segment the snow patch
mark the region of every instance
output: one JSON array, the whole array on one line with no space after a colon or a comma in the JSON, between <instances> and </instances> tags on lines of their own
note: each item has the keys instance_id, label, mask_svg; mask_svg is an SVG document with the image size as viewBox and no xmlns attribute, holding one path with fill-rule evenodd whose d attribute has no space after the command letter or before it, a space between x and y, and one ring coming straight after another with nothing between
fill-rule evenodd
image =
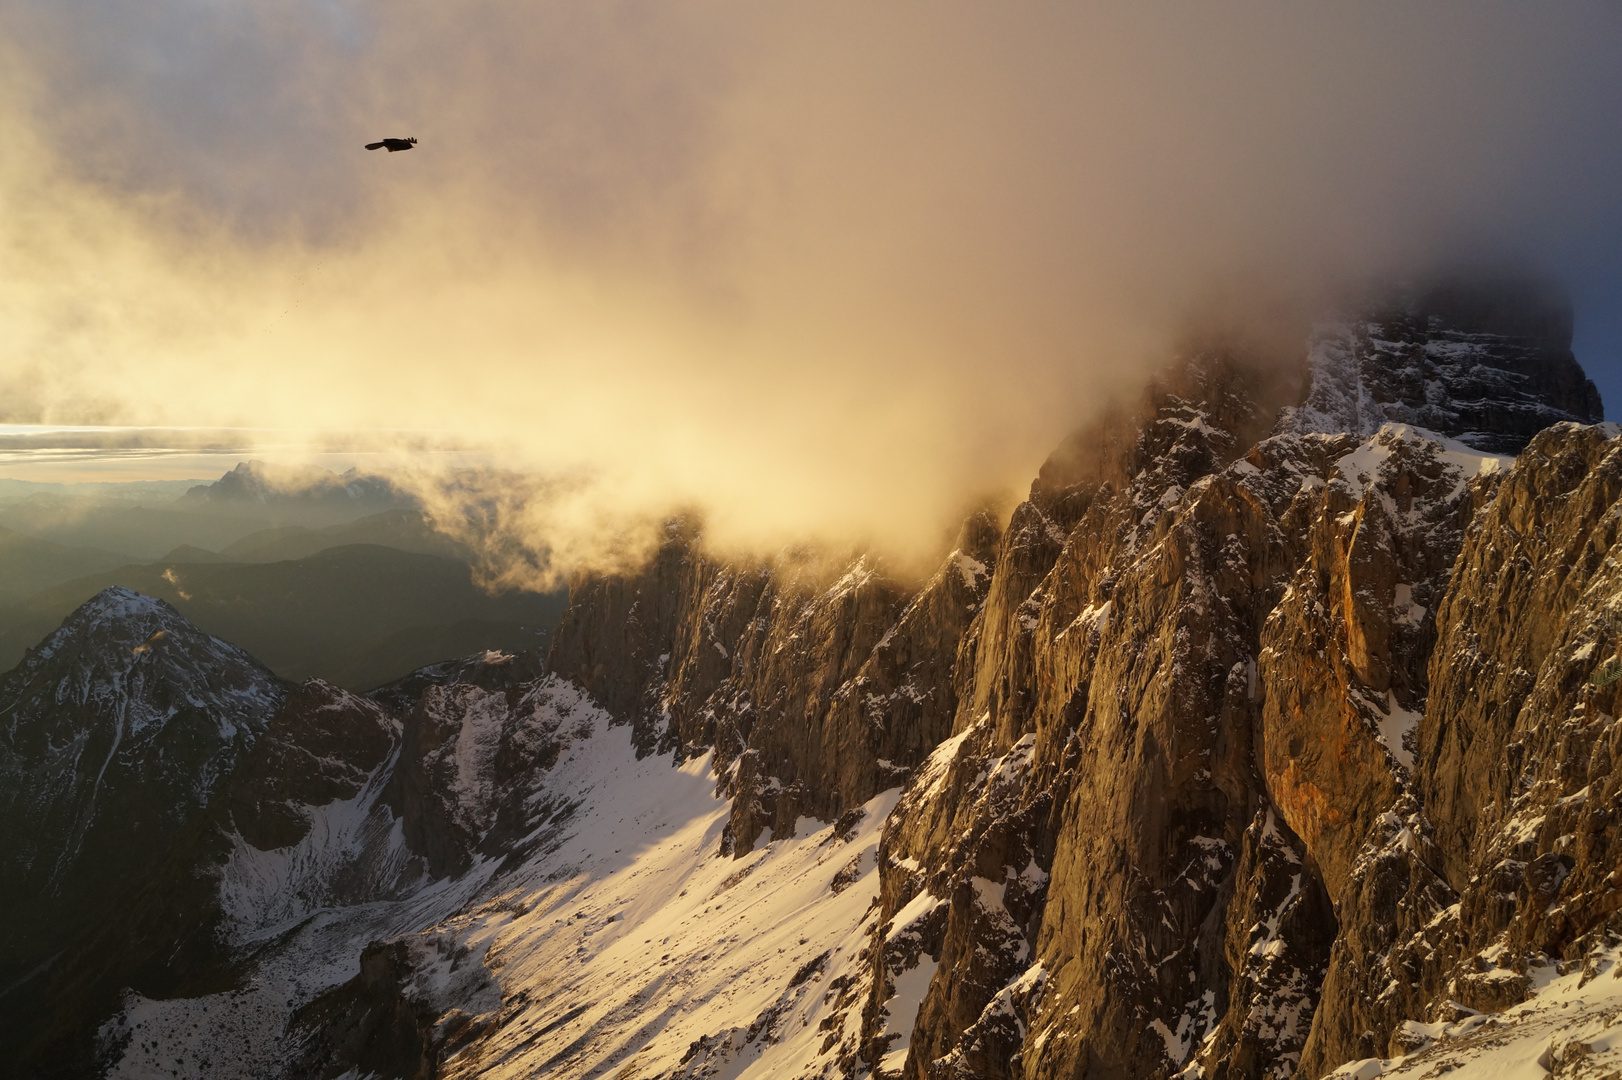
<instances>
[{"instance_id":1,"label":"snow patch","mask_svg":"<svg viewBox=\"0 0 1622 1080\"><path fill-rule=\"evenodd\" d=\"M1545 1080L1563 1064L1581 1065L1570 1070L1570 1075L1605 1076L1622 1067L1622 953L1614 948L1593 953L1563 976L1552 966L1530 970L1533 997L1496 1015L1470 1014L1452 1023L1405 1022L1403 1031L1422 1047L1412 1054L1389 1059L1369 1059L1348 1063L1328 1074L1336 1080L1371 1080L1375 1077L1423 1077L1445 1072L1449 1080Z\"/></svg>"},{"instance_id":2,"label":"snow patch","mask_svg":"<svg viewBox=\"0 0 1622 1080\"><path fill-rule=\"evenodd\" d=\"M1413 602L1412 585L1405 583L1400 583L1395 586L1393 601L1393 609L1396 623L1408 627L1420 627L1428 608Z\"/></svg>"},{"instance_id":3,"label":"snow patch","mask_svg":"<svg viewBox=\"0 0 1622 1080\"><path fill-rule=\"evenodd\" d=\"M1423 714L1401 708L1393 691L1387 689L1385 713L1379 717L1379 727L1380 739L1397 762L1411 773L1414 767L1413 753L1406 745L1407 736L1418 726Z\"/></svg>"},{"instance_id":4,"label":"snow patch","mask_svg":"<svg viewBox=\"0 0 1622 1080\"><path fill-rule=\"evenodd\" d=\"M879 1069L881 1074L899 1074L905 1065L910 1049L910 1042L920 1006L933 979L938 963L924 954L916 966L895 977L893 993L884 1006L887 1016L882 1037L891 1048L881 1059Z\"/></svg>"},{"instance_id":5,"label":"snow patch","mask_svg":"<svg viewBox=\"0 0 1622 1080\"><path fill-rule=\"evenodd\" d=\"M886 944L893 943L907 934L917 935L918 931L913 928L947 902L931 894L926 890L922 890L892 917L890 927L885 936Z\"/></svg>"},{"instance_id":6,"label":"snow patch","mask_svg":"<svg viewBox=\"0 0 1622 1080\"><path fill-rule=\"evenodd\" d=\"M989 571L984 563L960 552L955 554L954 564L961 576L965 586L971 590L978 590L980 580L989 575Z\"/></svg>"}]
</instances>

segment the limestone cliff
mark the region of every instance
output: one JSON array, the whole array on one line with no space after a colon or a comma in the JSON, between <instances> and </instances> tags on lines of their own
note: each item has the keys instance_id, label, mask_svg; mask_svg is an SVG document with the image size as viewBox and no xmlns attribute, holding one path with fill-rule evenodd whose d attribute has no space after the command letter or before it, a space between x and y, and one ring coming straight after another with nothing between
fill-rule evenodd
<instances>
[{"instance_id":1,"label":"limestone cliff","mask_svg":"<svg viewBox=\"0 0 1622 1080\"><path fill-rule=\"evenodd\" d=\"M793 551L770 562L735 566L705 555L691 529L673 525L663 547L639 575L578 582L548 660L552 671L583 686L615 714L633 719L640 748L678 748L684 757L713 749L721 787L734 801L725 850L738 855L751 850L767 828L774 837L790 836L802 814L830 820L898 782L948 734L958 705L954 673L959 644L990 588L999 532L990 514L978 513L966 522L946 563L921 588L896 581L873 558L858 555L846 560Z\"/></svg>"},{"instance_id":2,"label":"limestone cliff","mask_svg":"<svg viewBox=\"0 0 1622 1080\"><path fill-rule=\"evenodd\" d=\"M1437 926L1471 916L1471 882L1496 873L1498 896L1534 888L1503 851L1475 855L1490 787L1476 780L1527 749L1511 736L1536 667L1507 658L1489 709L1435 667L1461 623L1503 590L1467 573L1483 513L1496 520L1547 442L1606 438L1592 429L1556 428L1539 438L1501 496L1510 451L1553 420L1598 418L1598 399L1569 356L1569 318L1544 298L1472 294L1444 289L1316 333L1303 405L1289 407L1289 379L1220 352L1196 355L1150 388L1142 402L1082 430L1054 455L1004 531L971 555L977 588L951 604L934 599L972 542L913 600L859 562L834 584L811 587L788 566L714 569L686 546L632 581L593 582L576 595L581 613L604 609L598 595L628 588L656 593L669 564L691 568L682 611L637 654L659 658L638 692L644 708L687 746L713 747L734 807L728 852L783 833L800 813L829 820L894 777L908 779L880 843L881 901L858 999L863 1022L844 1050L845 1069L911 1076L1248 1076L1314 1074L1349 1058L1401 1052L1403 1019L1431 1017L1449 999L1502 1008L1515 994L1444 963L1467 940L1486 950L1511 925L1502 914L1471 936ZM928 691L868 698L872 728L909 731L907 751L860 741L840 708L871 682L869 650L906 632L936 678ZM1575 855L1521 853L1544 891L1569 878ZM1519 629L1559 606L1531 593L1497 609ZM1557 753L1604 756L1608 727ZM1467 696L1480 733L1460 734L1452 713ZM582 637L553 653L561 661L602 648ZM1518 788L1506 778L1494 806L1509 807ZM1425 965L1410 955L1428 927Z\"/></svg>"}]
</instances>

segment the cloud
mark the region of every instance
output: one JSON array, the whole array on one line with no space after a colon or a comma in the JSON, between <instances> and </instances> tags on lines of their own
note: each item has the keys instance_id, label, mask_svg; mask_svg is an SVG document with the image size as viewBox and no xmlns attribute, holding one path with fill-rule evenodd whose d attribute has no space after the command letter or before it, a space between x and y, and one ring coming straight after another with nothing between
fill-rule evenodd
<instances>
[{"instance_id":1,"label":"cloud","mask_svg":"<svg viewBox=\"0 0 1622 1080\"><path fill-rule=\"evenodd\" d=\"M718 543L755 548L805 536L930 551L969 504L1018 491L1061 435L1170 355L1189 312L1217 295L1304 308L1356 279L1412 273L1470 252L1510 253L1547 269L1597 265L1602 238L1622 235L1613 189L1622 154L1622 87L1612 52L1622 20L1616 7L1143 5L455 3L284 0L273 4L0 0L6 52L0 197L0 385L10 417L338 430L428 430L493 448L515 466L570 478L566 508L505 513L570 561L671 507L701 508ZM391 156L359 149L381 135L417 135L419 149Z\"/></svg>"}]
</instances>

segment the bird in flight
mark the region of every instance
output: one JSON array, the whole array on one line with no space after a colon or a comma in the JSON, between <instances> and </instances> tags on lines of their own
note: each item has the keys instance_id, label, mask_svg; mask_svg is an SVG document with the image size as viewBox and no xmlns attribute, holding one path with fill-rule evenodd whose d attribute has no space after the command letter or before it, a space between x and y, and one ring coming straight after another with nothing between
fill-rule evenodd
<instances>
[{"instance_id":1,"label":"bird in flight","mask_svg":"<svg viewBox=\"0 0 1622 1080\"><path fill-rule=\"evenodd\" d=\"M380 141L366 144L365 148L369 150L384 148L391 152L411 150L418 141L414 136L409 138L386 138Z\"/></svg>"}]
</instances>

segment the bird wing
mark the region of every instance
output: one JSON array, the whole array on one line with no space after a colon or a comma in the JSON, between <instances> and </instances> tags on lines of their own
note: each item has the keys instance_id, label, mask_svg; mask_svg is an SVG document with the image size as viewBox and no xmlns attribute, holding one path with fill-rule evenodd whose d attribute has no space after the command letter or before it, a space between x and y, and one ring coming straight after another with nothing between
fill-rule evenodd
<instances>
[{"instance_id":1,"label":"bird wing","mask_svg":"<svg viewBox=\"0 0 1622 1080\"><path fill-rule=\"evenodd\" d=\"M385 143L383 142L373 142L365 145L365 148L369 150L373 150L384 147Z\"/></svg>"}]
</instances>

